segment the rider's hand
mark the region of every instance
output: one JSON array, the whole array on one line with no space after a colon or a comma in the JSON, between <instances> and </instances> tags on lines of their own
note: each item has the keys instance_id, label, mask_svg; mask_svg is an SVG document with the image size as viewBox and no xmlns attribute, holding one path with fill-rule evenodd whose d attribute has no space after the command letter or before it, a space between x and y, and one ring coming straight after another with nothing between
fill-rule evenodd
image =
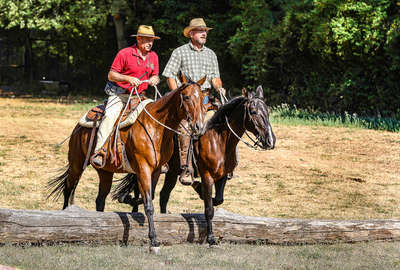
<instances>
[{"instance_id":1,"label":"rider's hand","mask_svg":"<svg viewBox=\"0 0 400 270\"><path fill-rule=\"evenodd\" d=\"M129 77L129 81L127 81L131 84L130 85L138 87L136 86L138 86L142 83L141 82L138 78L133 77Z\"/></svg>"},{"instance_id":2,"label":"rider's hand","mask_svg":"<svg viewBox=\"0 0 400 270\"><path fill-rule=\"evenodd\" d=\"M225 96L226 92L226 91L223 87L219 87L221 88L218 88L218 90L221 94Z\"/></svg>"},{"instance_id":3,"label":"rider's hand","mask_svg":"<svg viewBox=\"0 0 400 270\"><path fill-rule=\"evenodd\" d=\"M149 80L149 84L152 86L156 86L155 85L159 84L160 80L158 76L156 75L152 76Z\"/></svg>"}]
</instances>

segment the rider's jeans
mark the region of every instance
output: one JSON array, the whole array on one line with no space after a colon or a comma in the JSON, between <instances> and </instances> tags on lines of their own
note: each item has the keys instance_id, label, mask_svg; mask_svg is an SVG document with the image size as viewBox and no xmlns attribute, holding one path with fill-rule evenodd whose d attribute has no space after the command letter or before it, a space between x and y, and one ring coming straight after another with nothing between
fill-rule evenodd
<instances>
[{"instance_id":1,"label":"rider's jeans","mask_svg":"<svg viewBox=\"0 0 400 270\"><path fill-rule=\"evenodd\" d=\"M127 101L128 97L124 95L111 95L108 97L107 104L105 110L105 114L100 124L99 129L97 133L97 141L95 149L95 154L103 146L107 139L110 135L113 129L114 125Z\"/></svg>"}]
</instances>

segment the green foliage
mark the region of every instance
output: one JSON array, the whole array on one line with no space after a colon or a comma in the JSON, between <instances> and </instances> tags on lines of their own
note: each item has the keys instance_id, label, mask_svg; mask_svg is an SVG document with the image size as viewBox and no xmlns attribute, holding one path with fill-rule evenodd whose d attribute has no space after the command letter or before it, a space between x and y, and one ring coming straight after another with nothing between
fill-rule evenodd
<instances>
[{"instance_id":1,"label":"green foliage","mask_svg":"<svg viewBox=\"0 0 400 270\"><path fill-rule=\"evenodd\" d=\"M41 70L45 67L52 72L51 65L62 63L65 66L72 67L71 78L66 78L62 71L58 71L62 79L73 81L80 81L79 84L84 85L91 84L96 85L96 80L88 81L83 79L94 79L91 74L105 69L109 64L109 60L99 56L99 51L103 51L102 56L108 55L109 44L107 44L108 39L104 39L104 33L107 33L107 20L109 13L110 0L104 1L85 0L73 1L49 0L20 0L16 1L0 0L0 10L3 14L0 18L0 27L18 37L22 42L23 46L27 46L24 40L30 40L35 62L32 63L36 78L41 78Z\"/></svg>"},{"instance_id":2,"label":"green foliage","mask_svg":"<svg viewBox=\"0 0 400 270\"><path fill-rule=\"evenodd\" d=\"M330 0L298 1L287 2L271 1L249 1L239 3L241 11L237 16L242 25L230 40L230 50L242 67L242 74L251 85L263 83L272 104L284 102L302 107L317 108L325 111L370 113L388 115L399 112L400 100L399 90L400 86L396 77L399 71L399 5L393 1L385 0L374 1Z\"/></svg>"},{"instance_id":3,"label":"green foliage","mask_svg":"<svg viewBox=\"0 0 400 270\"><path fill-rule=\"evenodd\" d=\"M209 32L207 45L217 53L224 86L234 95L240 93L240 89L246 86L250 88L262 84L271 105L286 103L299 107L339 113L347 112L387 117L400 113L400 84L398 78L400 71L400 2L391 0L296 0L292 1L274 0L225 0L221 1L203 0L108 0L104 1L86 0L72 1L50 0L20 0L16 1L0 0L0 31L7 31L8 36L18 36L19 40L33 39L32 50L35 57L34 68L39 75L40 66L51 67L55 63L63 63L71 72L69 79L82 89L95 89L100 93L110 64L118 50L112 16L118 14L123 17L128 45L136 41L128 35L135 33L140 24L152 25L161 39L155 42L154 49L159 55L161 72L173 49L189 41L181 33L192 18L203 17L208 25L214 29Z\"/></svg>"},{"instance_id":4,"label":"green foliage","mask_svg":"<svg viewBox=\"0 0 400 270\"><path fill-rule=\"evenodd\" d=\"M20 0L14 1L0 0L0 9L5 16L0 16L0 27L7 29L15 28L45 31L53 30L58 31L66 31L71 32L79 36L83 35L82 29L85 28L86 32L92 30L100 25L104 25L107 12L98 12L101 10L106 11L105 6L108 1L103 1L103 4L93 0L66 1L58 0Z\"/></svg>"}]
</instances>

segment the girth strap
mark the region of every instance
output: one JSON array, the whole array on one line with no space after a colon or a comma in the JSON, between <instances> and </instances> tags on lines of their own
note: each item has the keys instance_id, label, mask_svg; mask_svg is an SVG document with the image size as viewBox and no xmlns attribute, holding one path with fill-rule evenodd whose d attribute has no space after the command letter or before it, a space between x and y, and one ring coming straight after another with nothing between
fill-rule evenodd
<instances>
[{"instance_id":1,"label":"girth strap","mask_svg":"<svg viewBox=\"0 0 400 270\"><path fill-rule=\"evenodd\" d=\"M90 156L93 145L94 137L96 133L97 125L97 116L95 120L94 121L94 122L90 137L89 144L87 151L87 152L84 164L83 165L83 169L84 171L87 166Z\"/></svg>"}]
</instances>

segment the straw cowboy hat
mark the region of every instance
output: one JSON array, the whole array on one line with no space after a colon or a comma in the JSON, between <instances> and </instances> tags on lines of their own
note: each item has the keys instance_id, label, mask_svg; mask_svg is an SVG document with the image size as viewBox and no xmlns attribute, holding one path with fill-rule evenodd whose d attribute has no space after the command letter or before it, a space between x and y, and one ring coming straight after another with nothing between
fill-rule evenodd
<instances>
[{"instance_id":1,"label":"straw cowboy hat","mask_svg":"<svg viewBox=\"0 0 400 270\"><path fill-rule=\"evenodd\" d=\"M201 18L195 18L191 20L189 26L188 26L184 29L183 33L185 37L190 38L190 36L189 32L194 29L199 28L206 29L206 31L213 29L214 28L211 28L207 27L203 19Z\"/></svg>"},{"instance_id":2,"label":"straw cowboy hat","mask_svg":"<svg viewBox=\"0 0 400 270\"><path fill-rule=\"evenodd\" d=\"M152 27L153 26L141 25L139 27L136 35L131 35L131 37L138 36L148 37L156 39L160 39L160 37L156 36L155 35L154 31Z\"/></svg>"}]
</instances>

